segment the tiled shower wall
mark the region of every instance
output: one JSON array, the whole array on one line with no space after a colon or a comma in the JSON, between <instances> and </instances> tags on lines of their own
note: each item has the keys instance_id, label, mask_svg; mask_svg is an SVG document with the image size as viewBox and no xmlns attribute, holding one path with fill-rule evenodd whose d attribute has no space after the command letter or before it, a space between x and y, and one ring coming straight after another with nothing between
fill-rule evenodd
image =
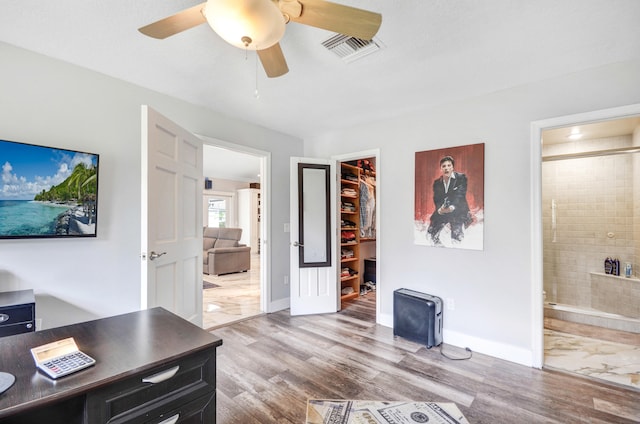
<instances>
[{"instance_id":1,"label":"tiled shower wall","mask_svg":"<svg viewBox=\"0 0 640 424\"><path fill-rule=\"evenodd\" d=\"M602 303L602 299L592 300L590 272L604 273L604 258L617 256L623 267L625 262L633 262L637 276L639 243L640 189L640 152L617 155L547 161L542 164L542 192L544 288L548 301L590 308L595 304ZM634 137L628 136L603 138L543 147L543 157L632 146ZM552 220L552 204L555 200L555 231ZM594 296L607 296L598 290ZM634 180L639 182L634 188Z\"/></svg>"}]
</instances>

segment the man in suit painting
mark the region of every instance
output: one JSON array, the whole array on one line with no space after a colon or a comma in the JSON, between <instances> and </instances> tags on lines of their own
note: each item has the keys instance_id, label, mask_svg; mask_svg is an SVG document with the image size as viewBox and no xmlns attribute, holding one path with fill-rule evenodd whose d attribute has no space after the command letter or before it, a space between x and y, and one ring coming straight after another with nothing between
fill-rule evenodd
<instances>
[{"instance_id":1,"label":"man in suit painting","mask_svg":"<svg viewBox=\"0 0 640 424\"><path fill-rule=\"evenodd\" d=\"M466 228L471 222L471 218L469 208L466 197L467 187L467 178L465 174L454 171L455 160L450 156L445 156L440 161L440 168L443 174L433 182L433 198L436 209L430 218L430 223L428 232L435 246L442 246L440 239L440 234L445 225L449 224L451 231L451 239L453 243L460 243L464 237L463 227Z\"/></svg>"}]
</instances>

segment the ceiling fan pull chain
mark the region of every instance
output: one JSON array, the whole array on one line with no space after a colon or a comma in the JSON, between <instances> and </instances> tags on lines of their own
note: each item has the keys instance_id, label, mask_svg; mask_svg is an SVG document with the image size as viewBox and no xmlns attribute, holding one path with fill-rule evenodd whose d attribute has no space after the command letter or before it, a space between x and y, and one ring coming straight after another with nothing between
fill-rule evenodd
<instances>
[{"instance_id":1,"label":"ceiling fan pull chain","mask_svg":"<svg viewBox=\"0 0 640 424\"><path fill-rule=\"evenodd\" d=\"M255 90L254 95L256 99L259 99L260 95L259 96L258 85L258 55L256 50L255 61Z\"/></svg>"}]
</instances>

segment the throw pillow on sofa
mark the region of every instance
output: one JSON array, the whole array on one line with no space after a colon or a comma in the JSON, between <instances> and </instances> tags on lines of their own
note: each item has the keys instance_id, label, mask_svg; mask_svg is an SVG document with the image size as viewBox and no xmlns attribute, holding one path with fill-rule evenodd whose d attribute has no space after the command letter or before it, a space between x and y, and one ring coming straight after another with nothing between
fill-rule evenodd
<instances>
[{"instance_id":1,"label":"throw pillow on sofa","mask_svg":"<svg viewBox=\"0 0 640 424\"><path fill-rule=\"evenodd\" d=\"M236 240L218 239L215 244L215 248L237 247L237 242Z\"/></svg>"},{"instance_id":2,"label":"throw pillow on sofa","mask_svg":"<svg viewBox=\"0 0 640 424\"><path fill-rule=\"evenodd\" d=\"M214 247L214 242L215 244L216 239L210 238L204 238L203 241L203 250L206 251Z\"/></svg>"}]
</instances>

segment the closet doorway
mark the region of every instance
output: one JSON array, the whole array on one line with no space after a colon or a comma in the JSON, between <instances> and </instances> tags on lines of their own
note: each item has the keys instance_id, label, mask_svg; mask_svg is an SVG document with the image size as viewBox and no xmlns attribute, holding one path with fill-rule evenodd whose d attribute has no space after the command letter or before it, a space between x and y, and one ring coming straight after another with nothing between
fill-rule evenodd
<instances>
[{"instance_id":1,"label":"closet doorway","mask_svg":"<svg viewBox=\"0 0 640 424\"><path fill-rule=\"evenodd\" d=\"M377 293L380 286L378 257L379 237L379 177L379 151L375 150L334 157L338 162L339 182L339 239L340 267L339 284L340 310L359 308L363 310L363 317L368 316L365 312L375 306L377 320L379 309L379 301Z\"/></svg>"},{"instance_id":2,"label":"closet doorway","mask_svg":"<svg viewBox=\"0 0 640 424\"><path fill-rule=\"evenodd\" d=\"M268 248L261 243L266 237L267 194L265 189L268 176L268 153L255 151L241 146L232 145L215 140L204 138L204 172L205 186L203 192L203 226L223 229L242 228L241 238L234 243L250 247L248 269L217 274L204 264L203 275L203 328L210 330L262 314L267 310L266 299L268 299L266 283Z\"/></svg>"}]
</instances>

